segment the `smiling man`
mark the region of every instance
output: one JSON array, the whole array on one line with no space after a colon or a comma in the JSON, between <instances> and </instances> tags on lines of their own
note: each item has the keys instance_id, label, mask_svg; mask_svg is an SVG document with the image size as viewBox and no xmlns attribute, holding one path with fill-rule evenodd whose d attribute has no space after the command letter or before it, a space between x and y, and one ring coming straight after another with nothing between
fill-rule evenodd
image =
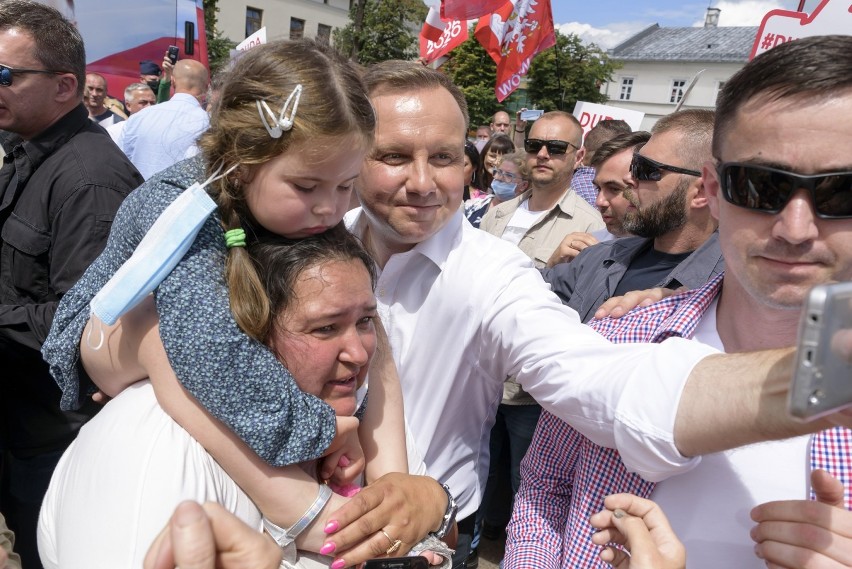
<instances>
[{"instance_id":1,"label":"smiling man","mask_svg":"<svg viewBox=\"0 0 852 569\"><path fill-rule=\"evenodd\" d=\"M577 311L584 322L589 321L599 306L611 297L654 287L677 288L698 288L723 270L723 263L715 232L716 222L711 215L700 169L703 162L711 157L711 141L714 115L711 111L687 110L666 116L656 123L651 138L633 153L629 164L633 187L624 190L621 197L633 206L625 209L622 222L624 230L635 236L588 246L569 263L560 263L542 274L563 302Z\"/></svg>"},{"instance_id":2,"label":"smiling man","mask_svg":"<svg viewBox=\"0 0 852 569\"><path fill-rule=\"evenodd\" d=\"M713 141L713 159L704 162L703 175L709 209L719 224L719 241L727 267L725 274L700 288L633 312L618 321L601 321L593 327L615 342L658 341L680 335L733 354L794 345L802 304L813 285L852 280L852 59L852 36L824 36L802 39L779 46L755 58L727 82L719 98ZM506 567L611 567L597 557L601 549L590 541L589 515L601 509L605 495L629 491L658 501L686 546L688 568L848 567L852 564L850 549L852 462L848 454L852 431L824 422L817 434L737 447L706 455L692 470L661 472L656 485L628 471L617 452L596 445L552 415L543 414L522 470L523 480L507 542ZM704 392L704 406L718 403L719 385ZM705 422L708 433L719 429L727 419ZM809 502L811 480L823 503ZM787 420L786 409L777 409L777 420ZM836 480L822 473L808 476L819 469L827 470ZM740 396L749 397L742 383Z\"/></svg>"},{"instance_id":3,"label":"smiling man","mask_svg":"<svg viewBox=\"0 0 852 569\"><path fill-rule=\"evenodd\" d=\"M429 474L447 485L457 500L460 535L455 566L463 565L487 473L488 437L505 379L511 375L547 410L568 421L597 444L618 448L629 467L652 479L659 473L692 469L700 460L695 456L756 441L782 437L824 428L829 420L803 425L783 417L792 350L732 356L690 340L675 338L656 344L613 345L580 323L575 312L559 303L529 259L514 246L468 225L460 208L463 187L463 147L467 124L465 96L445 75L413 62L388 61L369 68L365 78L377 116L376 139L355 186L363 207L348 213L347 223L373 253L381 272L376 288L378 306L400 374L406 417L417 453L423 457ZM333 537L340 552L380 529L394 536L402 529L389 524L391 505L383 504L386 489L378 483L365 488L336 515L341 528Z\"/></svg>"}]
</instances>

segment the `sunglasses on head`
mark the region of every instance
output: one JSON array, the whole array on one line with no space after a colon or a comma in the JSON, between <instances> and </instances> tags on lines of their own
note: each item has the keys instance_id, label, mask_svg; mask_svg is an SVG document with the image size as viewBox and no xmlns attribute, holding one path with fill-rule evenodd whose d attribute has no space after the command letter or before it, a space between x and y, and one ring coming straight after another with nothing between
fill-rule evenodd
<instances>
[{"instance_id":1,"label":"sunglasses on head","mask_svg":"<svg viewBox=\"0 0 852 569\"><path fill-rule=\"evenodd\" d=\"M28 69L19 69L13 68L0 64L0 86L11 86L13 81L13 76L17 74L37 73L46 74L60 74L65 72L50 70Z\"/></svg>"},{"instance_id":2,"label":"sunglasses on head","mask_svg":"<svg viewBox=\"0 0 852 569\"><path fill-rule=\"evenodd\" d=\"M553 155L567 154L569 147L579 150L578 146L566 141L560 140L547 140L527 138L524 142L525 151L529 153L538 153L544 145L547 149L548 154Z\"/></svg>"},{"instance_id":3,"label":"sunglasses on head","mask_svg":"<svg viewBox=\"0 0 852 569\"><path fill-rule=\"evenodd\" d=\"M837 218L852 218L852 171L827 173L812 175L803 175L766 166L745 163L723 162L717 166L722 193L725 200L734 205L745 208L774 214L782 211L796 192L800 189L806 189L810 194L817 216L824 219Z\"/></svg>"},{"instance_id":4,"label":"sunglasses on head","mask_svg":"<svg viewBox=\"0 0 852 569\"><path fill-rule=\"evenodd\" d=\"M702 173L697 171L673 166L658 162L642 155L636 151L633 155L630 167L631 176L637 181L659 181L662 177L664 171L677 173L700 177Z\"/></svg>"}]
</instances>

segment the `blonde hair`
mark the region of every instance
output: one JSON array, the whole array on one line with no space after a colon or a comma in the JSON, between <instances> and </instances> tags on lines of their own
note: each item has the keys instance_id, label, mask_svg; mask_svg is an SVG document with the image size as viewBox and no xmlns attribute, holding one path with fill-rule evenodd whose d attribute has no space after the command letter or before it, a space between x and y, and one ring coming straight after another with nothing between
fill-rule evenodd
<instances>
[{"instance_id":1,"label":"blonde hair","mask_svg":"<svg viewBox=\"0 0 852 569\"><path fill-rule=\"evenodd\" d=\"M244 228L250 241L267 232L255 222L246 204L243 181L249 174L247 167L260 165L318 137L361 136L365 146L371 144L375 125L375 118L369 98L355 66L331 48L311 40L270 42L244 53L226 73L220 88L220 95L212 110L209 129L199 139L198 146L207 163L208 175L218 168L226 171L233 166L239 166L235 173L210 185L210 193L217 204L225 230ZM269 300L261 280L245 248L235 247L229 250L226 265L226 274L232 311L237 323L248 335L260 340L268 326ZM272 138L261 121L256 101L265 101L276 113L299 83L303 90L292 128L276 139Z\"/></svg>"}]
</instances>

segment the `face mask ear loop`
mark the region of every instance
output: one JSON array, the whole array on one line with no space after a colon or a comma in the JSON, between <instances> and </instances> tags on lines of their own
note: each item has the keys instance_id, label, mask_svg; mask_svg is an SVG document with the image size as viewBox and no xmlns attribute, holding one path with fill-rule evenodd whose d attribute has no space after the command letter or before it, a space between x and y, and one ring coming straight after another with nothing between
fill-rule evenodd
<instances>
[{"instance_id":1,"label":"face mask ear loop","mask_svg":"<svg viewBox=\"0 0 852 569\"><path fill-rule=\"evenodd\" d=\"M105 338L103 327L103 322L92 313L90 315L90 325L86 335L86 344L88 348L94 351L98 351L103 346ZM97 327L99 338L96 345L92 345L92 331L94 327Z\"/></svg>"}]
</instances>

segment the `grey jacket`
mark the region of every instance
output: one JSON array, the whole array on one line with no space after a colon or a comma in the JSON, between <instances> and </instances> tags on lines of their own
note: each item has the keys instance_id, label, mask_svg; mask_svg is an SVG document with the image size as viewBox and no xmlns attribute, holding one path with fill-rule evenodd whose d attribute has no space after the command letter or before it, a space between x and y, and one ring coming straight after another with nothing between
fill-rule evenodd
<instances>
[{"instance_id":1,"label":"grey jacket","mask_svg":"<svg viewBox=\"0 0 852 569\"><path fill-rule=\"evenodd\" d=\"M583 322L589 321L598 307L612 296L630 264L635 257L652 245L653 240L639 237L627 237L597 244L585 249L572 261L542 271L543 276L563 303L576 310ZM718 232L714 232L709 239L669 273L657 286L667 287L676 281L689 289L697 288L724 271L724 262L718 240Z\"/></svg>"}]
</instances>

